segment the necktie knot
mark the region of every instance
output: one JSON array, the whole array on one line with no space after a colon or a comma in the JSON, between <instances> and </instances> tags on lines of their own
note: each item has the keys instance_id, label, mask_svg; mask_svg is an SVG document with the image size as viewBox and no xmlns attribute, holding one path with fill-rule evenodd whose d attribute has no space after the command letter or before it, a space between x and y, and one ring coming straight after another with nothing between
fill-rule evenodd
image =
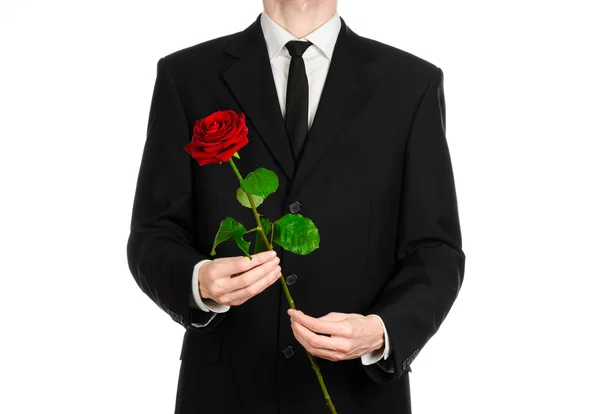
<instances>
[{"instance_id":1,"label":"necktie knot","mask_svg":"<svg viewBox=\"0 0 600 414\"><path fill-rule=\"evenodd\" d=\"M302 57L303 53L313 44L309 41L303 41L294 40L286 42L286 47L292 57Z\"/></svg>"}]
</instances>

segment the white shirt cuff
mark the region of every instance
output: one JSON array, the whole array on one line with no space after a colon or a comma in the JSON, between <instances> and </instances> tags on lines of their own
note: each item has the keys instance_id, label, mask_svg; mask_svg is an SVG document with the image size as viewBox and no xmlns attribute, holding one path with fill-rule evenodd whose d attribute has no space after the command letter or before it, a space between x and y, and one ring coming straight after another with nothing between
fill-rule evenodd
<instances>
[{"instance_id":1,"label":"white shirt cuff","mask_svg":"<svg viewBox=\"0 0 600 414\"><path fill-rule=\"evenodd\" d=\"M384 346L380 349L367 354L361 356L361 361L363 365L370 365L375 363L379 361L383 358L385 361L389 357L390 351L390 343L387 331L384 323L382 319L378 315L372 314L379 319L383 327L384 331Z\"/></svg>"},{"instance_id":2,"label":"white shirt cuff","mask_svg":"<svg viewBox=\"0 0 600 414\"><path fill-rule=\"evenodd\" d=\"M203 311L208 312L223 313L229 310L231 306L220 304L210 299L202 299L200 295L198 281L198 271L201 265L206 262L210 262L210 259L204 259L197 263L194 268L193 272L192 283L192 297L190 300L190 306L196 307Z\"/></svg>"},{"instance_id":3,"label":"white shirt cuff","mask_svg":"<svg viewBox=\"0 0 600 414\"><path fill-rule=\"evenodd\" d=\"M216 316L218 314L213 312L213 314L207 322L203 324L201 323L191 322L191 325L195 327L200 328L208 326Z\"/></svg>"}]
</instances>

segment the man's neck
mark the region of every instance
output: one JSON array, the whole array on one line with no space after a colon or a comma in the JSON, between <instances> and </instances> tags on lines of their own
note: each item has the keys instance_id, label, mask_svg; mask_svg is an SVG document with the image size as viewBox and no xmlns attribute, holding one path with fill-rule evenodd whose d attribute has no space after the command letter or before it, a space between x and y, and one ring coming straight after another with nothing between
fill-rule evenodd
<instances>
[{"instance_id":1,"label":"man's neck","mask_svg":"<svg viewBox=\"0 0 600 414\"><path fill-rule=\"evenodd\" d=\"M314 31L332 18L336 11L337 6L337 2L333 1L329 1L319 2L315 1L309 2L283 2L280 0L265 0L263 3L266 14L275 22L297 38L302 38Z\"/></svg>"}]
</instances>

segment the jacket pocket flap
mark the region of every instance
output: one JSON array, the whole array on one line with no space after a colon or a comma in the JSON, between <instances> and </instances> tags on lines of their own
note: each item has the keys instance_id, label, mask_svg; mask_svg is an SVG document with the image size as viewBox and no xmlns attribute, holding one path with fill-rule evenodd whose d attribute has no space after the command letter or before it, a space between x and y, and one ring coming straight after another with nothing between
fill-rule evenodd
<instances>
[{"instance_id":1,"label":"jacket pocket flap","mask_svg":"<svg viewBox=\"0 0 600 414\"><path fill-rule=\"evenodd\" d=\"M180 357L180 360L194 360L214 363L219 361L220 357L222 336L221 332L209 331L200 333L196 331L187 330L184 336L182 346Z\"/></svg>"}]
</instances>

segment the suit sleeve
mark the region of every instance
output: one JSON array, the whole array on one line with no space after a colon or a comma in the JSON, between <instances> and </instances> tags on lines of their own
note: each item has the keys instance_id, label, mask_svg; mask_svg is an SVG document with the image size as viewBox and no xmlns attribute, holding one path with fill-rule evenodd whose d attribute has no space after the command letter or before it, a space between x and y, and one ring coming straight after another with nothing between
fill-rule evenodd
<instances>
[{"instance_id":1,"label":"suit sleeve","mask_svg":"<svg viewBox=\"0 0 600 414\"><path fill-rule=\"evenodd\" d=\"M411 371L410 365L422 348L437 331L455 300L462 284L464 275L465 257L462 247L456 192L450 156L445 134L445 101L443 87L443 72L439 67L426 88L417 107L410 131L405 154L396 248L396 269L368 313L379 314L387 328L392 346L388 371L372 364L363 367L375 382L383 383L398 379L407 371Z\"/></svg>"},{"instance_id":2,"label":"suit sleeve","mask_svg":"<svg viewBox=\"0 0 600 414\"><path fill-rule=\"evenodd\" d=\"M127 258L130 271L139 287L152 301L184 327L194 329L193 322L198 326L206 324L213 315L189 306L193 269L198 262L210 258L198 252L195 231L197 224L192 171L195 161L183 148L191 139L191 133L177 88L168 69L165 57L157 61L157 73L150 108L146 138L139 171L133 204L129 237L127 243ZM223 313L215 318L224 318Z\"/></svg>"}]
</instances>

